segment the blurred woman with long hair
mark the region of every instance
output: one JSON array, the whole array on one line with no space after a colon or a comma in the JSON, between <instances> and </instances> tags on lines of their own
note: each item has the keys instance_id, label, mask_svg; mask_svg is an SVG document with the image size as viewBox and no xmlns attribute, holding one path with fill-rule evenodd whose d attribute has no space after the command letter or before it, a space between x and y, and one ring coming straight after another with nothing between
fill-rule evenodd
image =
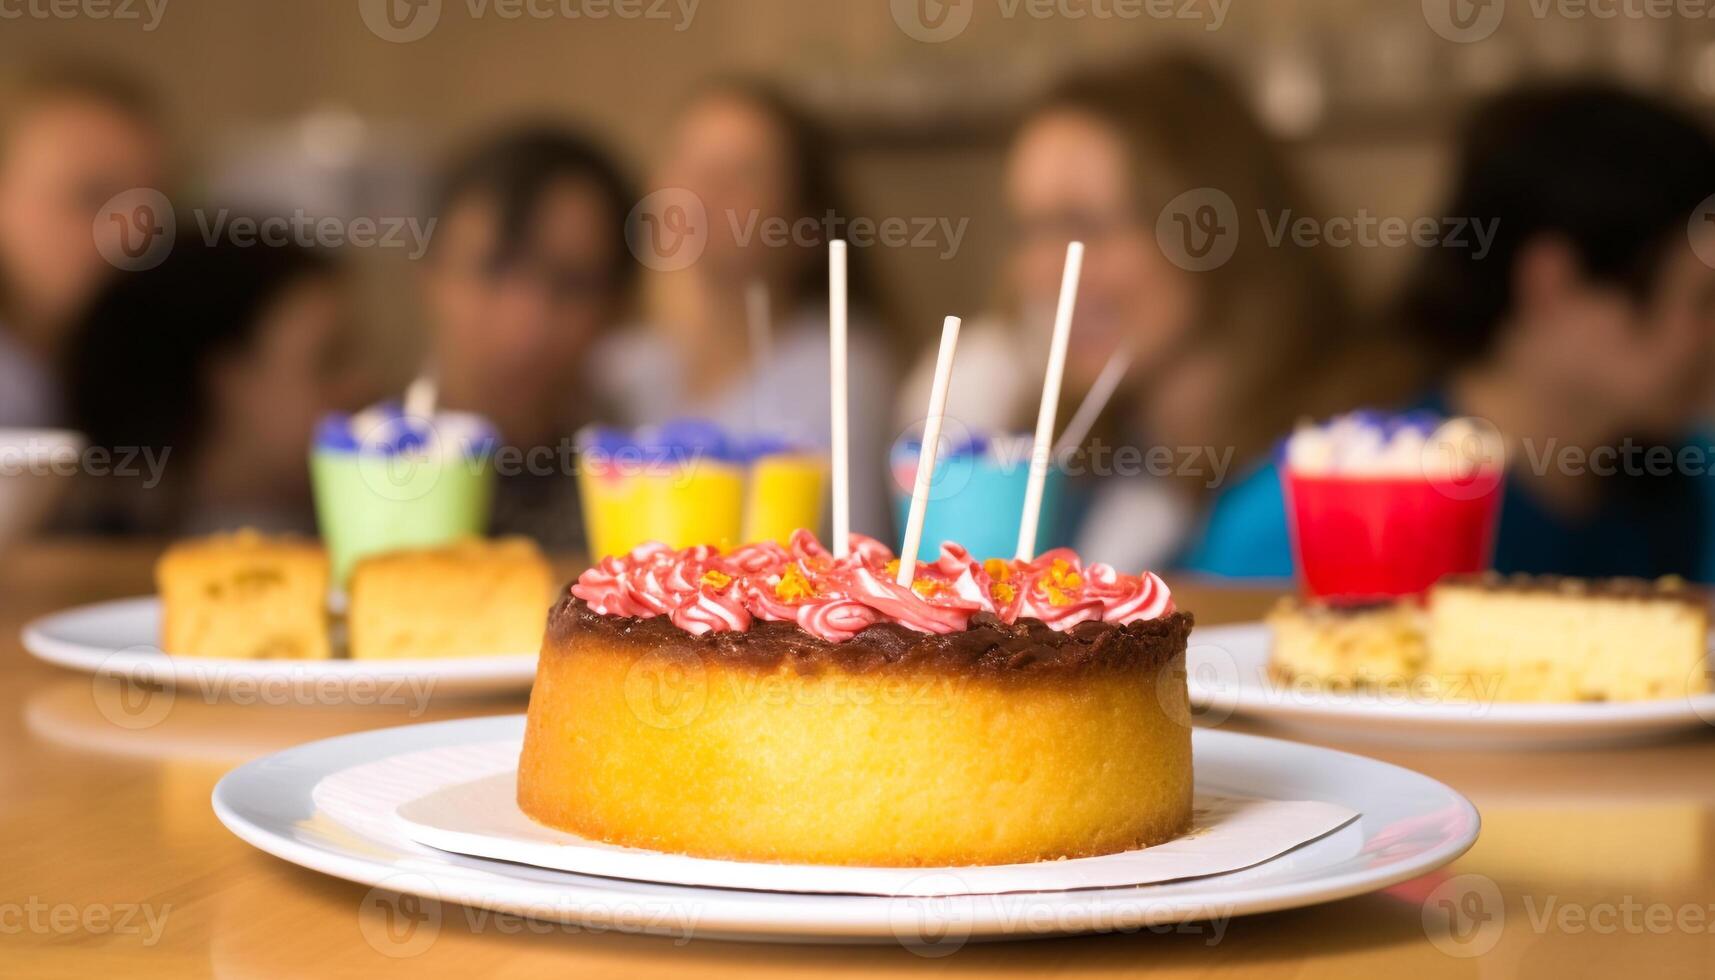
<instances>
[{"instance_id":1,"label":"blurred woman with long hair","mask_svg":"<svg viewBox=\"0 0 1715 980\"><path fill-rule=\"evenodd\" d=\"M1225 75L1190 56L1172 55L1081 73L1055 88L1027 114L1013 141L1006 166L1006 201L1016 230L1007 282L1010 323L973 332L961 346L949 414L967 425L990 430L1027 429L1035 415L1052 316L1069 241L1087 245L1068 355L1060 424L1113 358L1129 358L1130 365L1094 433L1085 464L1097 478L1078 546L1087 555L1127 568L1166 563L1179 554L1217 485L1258 462L1295 420L1346 400L1333 357L1354 345L1358 333L1343 289L1325 252L1268 240L1256 218L1307 215L1306 195L1239 91Z\"/></svg>"},{"instance_id":2,"label":"blurred woman with long hair","mask_svg":"<svg viewBox=\"0 0 1715 980\"><path fill-rule=\"evenodd\" d=\"M595 377L627 423L656 423L684 415L708 418L736 431L761 431L811 445L825 445L829 432L827 242L841 237L853 215L841 200L826 138L811 118L777 90L757 81L722 81L700 90L680 113L650 186L667 208L676 203L705 217L700 252L688 265L654 260L646 243L634 247L646 265L643 323L598 350ZM893 380L891 356L862 248L849 249L852 324L849 342L851 458L855 461L852 500L854 530L885 536L888 523L881 462L885 457Z\"/></svg>"}]
</instances>

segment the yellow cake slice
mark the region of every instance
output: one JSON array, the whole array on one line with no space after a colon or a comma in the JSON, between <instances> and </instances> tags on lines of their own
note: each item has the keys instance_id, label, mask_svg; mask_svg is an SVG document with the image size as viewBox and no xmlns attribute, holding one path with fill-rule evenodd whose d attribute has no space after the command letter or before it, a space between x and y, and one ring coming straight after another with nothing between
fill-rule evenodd
<instances>
[{"instance_id":1,"label":"yellow cake slice","mask_svg":"<svg viewBox=\"0 0 1715 980\"><path fill-rule=\"evenodd\" d=\"M1281 683L1302 683L1334 690L1375 689L1414 683L1424 672L1425 649L1422 612L1412 603L1393 603L1346 608L1286 599L1279 603L1265 620L1274 633L1269 672Z\"/></svg>"},{"instance_id":2,"label":"yellow cake slice","mask_svg":"<svg viewBox=\"0 0 1715 980\"><path fill-rule=\"evenodd\" d=\"M328 561L323 550L314 543L287 537L269 537L247 530L177 543L156 564L156 580L163 611L161 641L164 651L173 655L245 659L326 659L331 656L326 606L329 583Z\"/></svg>"},{"instance_id":3,"label":"yellow cake slice","mask_svg":"<svg viewBox=\"0 0 1715 980\"><path fill-rule=\"evenodd\" d=\"M529 653L540 647L544 614L553 593L552 571L540 550L528 539L514 537L495 540L466 539L441 548L392 552L363 559L356 566L351 577L348 622L351 656L355 659L435 658Z\"/></svg>"},{"instance_id":4,"label":"yellow cake slice","mask_svg":"<svg viewBox=\"0 0 1715 980\"><path fill-rule=\"evenodd\" d=\"M1711 690L1708 669L1708 614L1704 601L1681 581L1672 578L1653 582L1631 579L1592 581L1547 577L1506 577L1487 575L1443 580L1429 593L1427 642L1429 666L1438 676L1481 679L1484 691L1500 701L1623 701L1682 697Z\"/></svg>"}]
</instances>

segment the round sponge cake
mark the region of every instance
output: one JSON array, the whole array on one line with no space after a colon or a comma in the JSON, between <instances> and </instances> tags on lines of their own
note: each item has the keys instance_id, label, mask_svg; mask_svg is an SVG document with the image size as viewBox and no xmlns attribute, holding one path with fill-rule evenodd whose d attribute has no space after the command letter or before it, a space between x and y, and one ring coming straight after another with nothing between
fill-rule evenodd
<instances>
[{"instance_id":1,"label":"round sponge cake","mask_svg":"<svg viewBox=\"0 0 1715 980\"><path fill-rule=\"evenodd\" d=\"M1189 829L1193 781L1184 657L1191 618L1183 612L1124 625L1087 621L1062 632L1028 617L1011 624L979 613L965 630L936 635L878 622L843 643L829 643L785 622L758 622L748 631L692 635L662 618L603 616L569 595L553 609L533 691L518 778L518 802L526 814L547 825L599 841L714 858L868 866L946 866L1011 863L1106 854L1160 843Z\"/></svg>"}]
</instances>

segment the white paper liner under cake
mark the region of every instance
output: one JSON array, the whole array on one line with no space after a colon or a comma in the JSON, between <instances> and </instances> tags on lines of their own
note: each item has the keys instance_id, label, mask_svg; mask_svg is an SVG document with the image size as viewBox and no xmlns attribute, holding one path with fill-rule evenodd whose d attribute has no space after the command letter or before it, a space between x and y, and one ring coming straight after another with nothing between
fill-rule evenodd
<instances>
[{"instance_id":1,"label":"white paper liner under cake","mask_svg":"<svg viewBox=\"0 0 1715 980\"><path fill-rule=\"evenodd\" d=\"M1084 889L1150 884L1228 873L1260 864L1334 831L1359 816L1347 807L1320 801L1280 801L1196 792L1193 829L1182 837L1154 847L1098 857L1021 864L936 868L845 867L717 860L604 844L537 824L522 813L515 802L515 774L521 741L511 739L405 753L340 771L323 779L312 792L318 812L367 836L390 838L402 834L418 844L454 853L583 874L669 884L785 892L927 897Z\"/></svg>"}]
</instances>

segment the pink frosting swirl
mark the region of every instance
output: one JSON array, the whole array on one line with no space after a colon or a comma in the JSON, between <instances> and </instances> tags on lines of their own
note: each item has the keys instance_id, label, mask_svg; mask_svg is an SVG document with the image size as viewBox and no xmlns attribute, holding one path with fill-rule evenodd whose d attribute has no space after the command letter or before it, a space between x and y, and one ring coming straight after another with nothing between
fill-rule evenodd
<instances>
[{"instance_id":1,"label":"pink frosting swirl","mask_svg":"<svg viewBox=\"0 0 1715 980\"><path fill-rule=\"evenodd\" d=\"M945 544L936 561L919 563L913 588L895 582L892 551L875 539L852 534L847 556L836 560L809 531L799 530L786 544L759 541L724 554L709 545L677 550L658 543L645 544L624 555L605 558L582 574L570 591L597 614L641 618L667 616L674 625L693 635L749 630L754 620L789 622L826 641L840 644L873 624L891 622L920 632L941 634L966 629L976 612L990 613L1007 623L1031 616L1061 631L1091 619L1123 624L1169 615L1175 607L1167 587L1155 574L1125 575L1102 563L1085 567L1070 549L1055 549L1030 562L991 560L981 563L956 544Z\"/></svg>"},{"instance_id":2,"label":"pink frosting swirl","mask_svg":"<svg viewBox=\"0 0 1715 980\"><path fill-rule=\"evenodd\" d=\"M676 606L669 615L674 625L694 635L701 635L711 632L735 631L742 632L749 630L752 620L751 614L730 586L724 589L706 587L699 589L693 598Z\"/></svg>"},{"instance_id":3,"label":"pink frosting swirl","mask_svg":"<svg viewBox=\"0 0 1715 980\"><path fill-rule=\"evenodd\" d=\"M853 599L842 597L812 600L798 606L796 621L802 629L828 642L839 643L850 639L863 629L883 619L878 610Z\"/></svg>"},{"instance_id":4,"label":"pink frosting swirl","mask_svg":"<svg viewBox=\"0 0 1715 980\"><path fill-rule=\"evenodd\" d=\"M981 606L951 596L943 597L924 596L913 589L900 585L890 577L871 566L859 564L852 567L844 578L850 597L903 626L925 633L948 633L966 629L970 616L979 610Z\"/></svg>"},{"instance_id":5,"label":"pink frosting swirl","mask_svg":"<svg viewBox=\"0 0 1715 980\"><path fill-rule=\"evenodd\" d=\"M1109 565L1098 563L1088 566L1085 572L1087 583L1085 593L1102 601L1104 621L1122 624L1158 618L1173 613L1174 606L1170 592L1164 582L1154 573L1146 572L1139 576L1123 576Z\"/></svg>"}]
</instances>

